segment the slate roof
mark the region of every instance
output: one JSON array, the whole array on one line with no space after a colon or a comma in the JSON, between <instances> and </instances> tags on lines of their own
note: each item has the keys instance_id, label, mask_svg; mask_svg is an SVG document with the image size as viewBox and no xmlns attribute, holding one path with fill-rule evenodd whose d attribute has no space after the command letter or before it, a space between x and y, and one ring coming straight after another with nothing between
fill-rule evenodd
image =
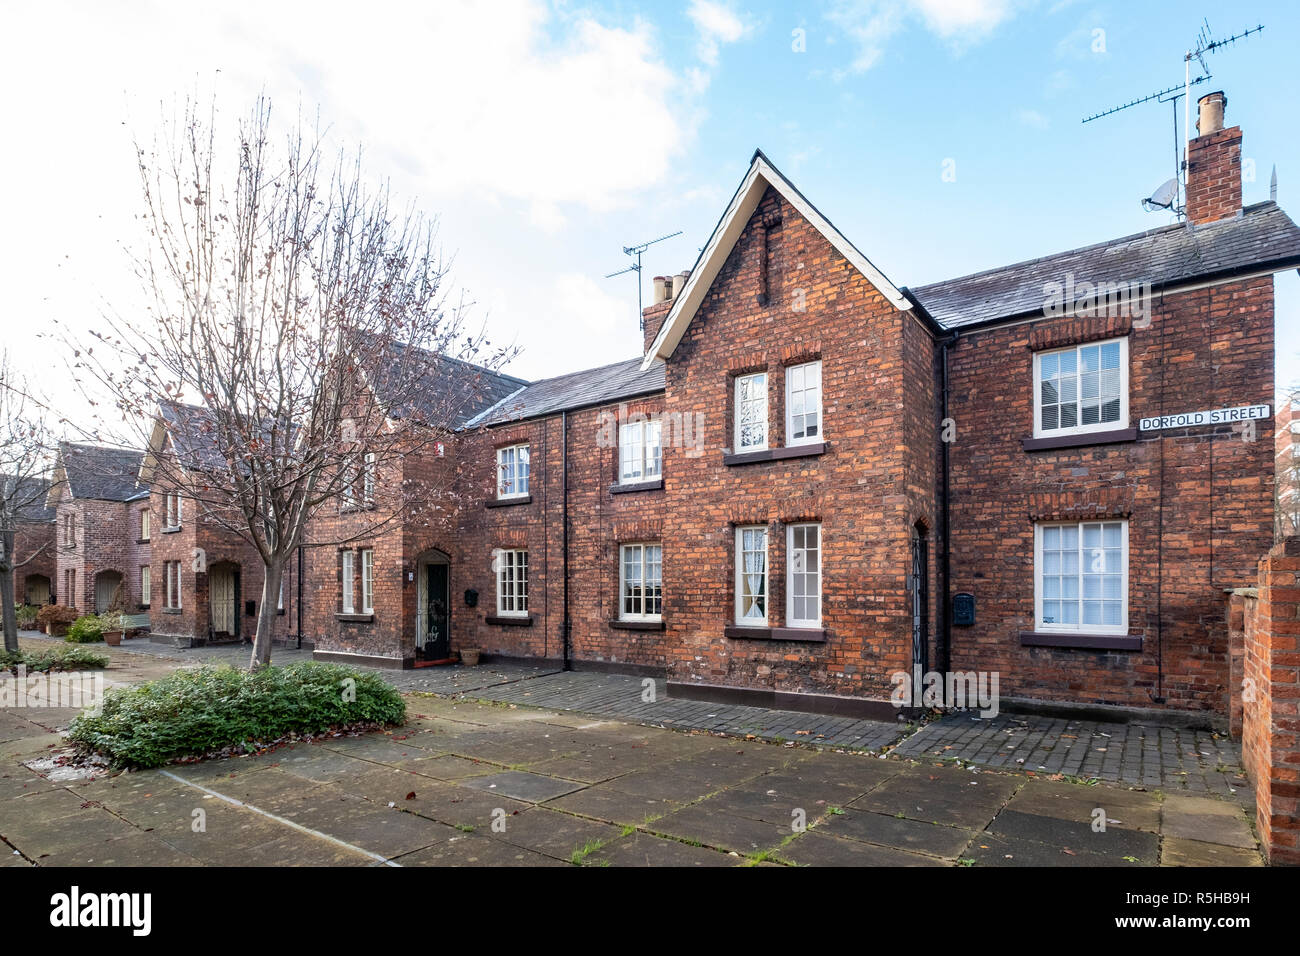
<instances>
[{"instance_id":1,"label":"slate roof","mask_svg":"<svg viewBox=\"0 0 1300 956\"><path fill-rule=\"evenodd\" d=\"M10 493L14 476L4 474L0 479L4 483L7 500L17 503L17 520L27 522L52 522L56 520L57 514L56 509L50 506L47 501L50 483L46 478L31 476L21 479L19 487Z\"/></svg>"},{"instance_id":2,"label":"slate roof","mask_svg":"<svg viewBox=\"0 0 1300 956\"><path fill-rule=\"evenodd\" d=\"M952 329L1042 311L1046 295L1044 283L1066 281L1066 274L1073 274L1075 282L1149 282L1153 290L1265 265L1287 268L1300 264L1300 228L1272 201L1247 206L1240 217L1199 225L1178 223L1121 238L908 290L941 326Z\"/></svg>"},{"instance_id":3,"label":"slate roof","mask_svg":"<svg viewBox=\"0 0 1300 956\"><path fill-rule=\"evenodd\" d=\"M139 483L139 473L145 452L137 450L61 442L59 449L59 459L74 497L80 499L127 501L145 494L148 490Z\"/></svg>"},{"instance_id":4,"label":"slate roof","mask_svg":"<svg viewBox=\"0 0 1300 956\"><path fill-rule=\"evenodd\" d=\"M225 468L226 464L217 442L211 437L215 434L216 422L210 411L203 407L168 401L159 403L158 409L177 460L184 469L217 470Z\"/></svg>"},{"instance_id":5,"label":"slate roof","mask_svg":"<svg viewBox=\"0 0 1300 956\"><path fill-rule=\"evenodd\" d=\"M487 410L480 416L467 422L467 426L495 425L609 402L662 391L665 387L665 367L663 361L657 361L646 371L641 370L642 358L638 358L543 380L524 387Z\"/></svg>"},{"instance_id":6,"label":"slate roof","mask_svg":"<svg viewBox=\"0 0 1300 956\"><path fill-rule=\"evenodd\" d=\"M522 379L424 349L416 349L420 361L407 362L401 352L413 346L394 341L389 347L395 352L393 364L418 375L418 381L409 384L386 381L382 375L372 384L382 397L384 388L398 389L403 394L416 394L419 398L393 410L394 417L405 419L410 418L458 428L529 383Z\"/></svg>"}]
</instances>

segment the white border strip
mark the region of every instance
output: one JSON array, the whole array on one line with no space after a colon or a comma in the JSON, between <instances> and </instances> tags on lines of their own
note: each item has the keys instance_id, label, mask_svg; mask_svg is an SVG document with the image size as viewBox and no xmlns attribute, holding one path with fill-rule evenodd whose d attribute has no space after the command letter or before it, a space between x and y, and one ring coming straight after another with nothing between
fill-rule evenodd
<instances>
[{"instance_id":1,"label":"white border strip","mask_svg":"<svg viewBox=\"0 0 1300 956\"><path fill-rule=\"evenodd\" d=\"M368 857L387 866L401 868L400 864L383 856L353 845L324 833L301 825L295 822L271 813L180 777L166 770L157 771L164 776L218 798L234 806L254 812L305 834L322 839L341 847Z\"/></svg>"}]
</instances>

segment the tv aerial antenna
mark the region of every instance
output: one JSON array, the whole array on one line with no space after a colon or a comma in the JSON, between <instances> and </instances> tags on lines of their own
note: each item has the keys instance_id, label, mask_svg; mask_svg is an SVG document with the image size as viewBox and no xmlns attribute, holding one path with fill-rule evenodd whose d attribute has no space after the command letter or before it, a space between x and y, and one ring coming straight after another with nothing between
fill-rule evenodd
<instances>
[{"instance_id":1,"label":"tv aerial antenna","mask_svg":"<svg viewBox=\"0 0 1300 956\"><path fill-rule=\"evenodd\" d=\"M635 273L638 295L638 324L644 330L643 306L642 301L643 292L641 279L642 263L642 255L650 246L682 234L681 230L635 245L622 247L623 253L629 256L634 256L636 261L625 268L604 276L609 278L628 273Z\"/></svg>"},{"instance_id":2,"label":"tv aerial antenna","mask_svg":"<svg viewBox=\"0 0 1300 956\"><path fill-rule=\"evenodd\" d=\"M1167 209L1180 216L1184 216L1184 207L1178 203L1180 188L1185 189L1186 158L1190 135L1190 87L1209 81L1213 75L1206 62L1206 56L1260 32L1265 28L1262 24L1222 39L1215 38L1205 18L1198 32L1195 46L1184 54L1184 83L1168 87L1086 117L1081 121L1085 124L1148 102L1155 101L1172 104L1175 154L1175 176L1142 201L1143 206L1149 211L1160 208ZM1183 99L1183 135L1181 157L1178 130L1178 99ZM1198 75L1192 78L1192 61L1198 65Z\"/></svg>"}]
</instances>

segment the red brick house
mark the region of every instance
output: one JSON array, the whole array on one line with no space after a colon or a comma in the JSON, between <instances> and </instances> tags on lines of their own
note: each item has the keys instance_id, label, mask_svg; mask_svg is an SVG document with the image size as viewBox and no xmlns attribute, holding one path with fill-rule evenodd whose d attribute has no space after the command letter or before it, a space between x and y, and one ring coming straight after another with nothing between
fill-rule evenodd
<instances>
[{"instance_id":1,"label":"red brick house","mask_svg":"<svg viewBox=\"0 0 1300 956\"><path fill-rule=\"evenodd\" d=\"M14 560L16 567L14 575L15 604L41 605L54 603L56 572L55 528L56 512L48 503L49 480L41 478L23 478L16 491L8 497L18 505L14 533ZM0 476L0 481L14 481L13 476Z\"/></svg>"},{"instance_id":2,"label":"red brick house","mask_svg":"<svg viewBox=\"0 0 1300 956\"><path fill-rule=\"evenodd\" d=\"M1300 230L1272 201L1241 208L1240 130L1209 128L1191 146L1185 222L916 289L895 285L758 152L691 271L656 283L656 302L646 309L644 357L517 388L448 437L445 459L411 468L456 468L446 533L376 540L370 553L315 562L306 573L310 630L327 635L317 654L354 653L401 667L415 660L428 547L447 565L451 649L667 675L671 695L848 713L889 715L899 678L930 671L997 672L1002 701L1038 707L1087 704L1224 712L1228 677L1223 590L1247 585L1273 534L1273 272L1300 266Z\"/></svg>"},{"instance_id":3,"label":"red brick house","mask_svg":"<svg viewBox=\"0 0 1300 956\"><path fill-rule=\"evenodd\" d=\"M151 641L185 647L250 642L256 633L257 619L263 596L265 566L254 546L217 518L214 510L182 489L201 486L203 471L226 468L224 462L212 460L219 453L212 439L212 423L207 409L175 402L161 402L141 469L141 481L151 489L143 535L151 540L151 558L147 576L151 591L149 605ZM274 638L282 641L297 635L297 567L290 567L283 578L281 592L276 596L277 616Z\"/></svg>"},{"instance_id":4,"label":"red brick house","mask_svg":"<svg viewBox=\"0 0 1300 956\"><path fill-rule=\"evenodd\" d=\"M145 570L150 564L150 544L147 532L148 488L140 483L139 469L145 453L138 450L63 442L59 446L46 506L55 510L55 589L59 602L87 613L119 609L136 614L149 604L149 580Z\"/></svg>"},{"instance_id":5,"label":"red brick house","mask_svg":"<svg viewBox=\"0 0 1300 956\"><path fill-rule=\"evenodd\" d=\"M404 666L449 659L455 630L468 625L474 611L463 611L453 595L469 586L464 563L470 556L460 525L465 507L475 511L482 505L461 474L463 467L477 468L478 445L470 433L457 434L456 429L526 384L523 380L425 351L413 362L394 359L419 374L419 397L413 406L395 410L393 395L383 396L389 427L415 429L406 454L378 457L360 452L361 468L344 499L318 510L309 523L300 553L302 572L302 634L314 645L316 658ZM359 394L388 387L389 382L364 382ZM357 421L370 422L383 417L359 411ZM405 386L396 394L409 395Z\"/></svg>"}]
</instances>

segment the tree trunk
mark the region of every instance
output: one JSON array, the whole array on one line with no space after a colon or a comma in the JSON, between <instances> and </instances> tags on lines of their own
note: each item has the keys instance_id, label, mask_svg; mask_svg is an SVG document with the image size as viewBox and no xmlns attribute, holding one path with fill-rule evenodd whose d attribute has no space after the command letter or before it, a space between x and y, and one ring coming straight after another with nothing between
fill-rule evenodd
<instances>
[{"instance_id":1,"label":"tree trunk","mask_svg":"<svg viewBox=\"0 0 1300 956\"><path fill-rule=\"evenodd\" d=\"M270 665L273 629L277 612L286 558L280 557L265 566L264 584L258 618L257 627L249 669L253 670Z\"/></svg>"},{"instance_id":2,"label":"tree trunk","mask_svg":"<svg viewBox=\"0 0 1300 956\"><path fill-rule=\"evenodd\" d=\"M15 600L14 568L11 557L13 553L14 533L10 530L0 533L0 608L3 620L4 651L18 652L17 626Z\"/></svg>"}]
</instances>

